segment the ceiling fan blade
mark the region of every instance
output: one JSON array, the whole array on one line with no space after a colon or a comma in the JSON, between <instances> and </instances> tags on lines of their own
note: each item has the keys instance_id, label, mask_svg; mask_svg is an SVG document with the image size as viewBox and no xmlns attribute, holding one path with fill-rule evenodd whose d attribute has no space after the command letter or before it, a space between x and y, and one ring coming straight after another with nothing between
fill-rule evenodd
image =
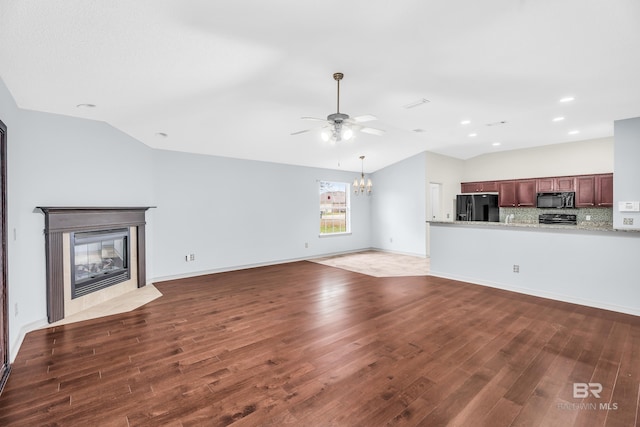
<instances>
[{"instance_id":1,"label":"ceiling fan blade","mask_svg":"<svg viewBox=\"0 0 640 427\"><path fill-rule=\"evenodd\" d=\"M370 114L366 114L368 115L356 116L358 117L353 117L353 119L355 122L362 123L377 120L377 117Z\"/></svg>"},{"instance_id":2,"label":"ceiling fan blade","mask_svg":"<svg viewBox=\"0 0 640 427\"><path fill-rule=\"evenodd\" d=\"M328 120L324 119L311 117L302 117L300 118L304 120L308 120L319 121L325 122Z\"/></svg>"},{"instance_id":3,"label":"ceiling fan blade","mask_svg":"<svg viewBox=\"0 0 640 427\"><path fill-rule=\"evenodd\" d=\"M360 129L361 132L378 136L380 136L387 132L384 130L374 128L366 127L362 127L364 128Z\"/></svg>"},{"instance_id":4,"label":"ceiling fan blade","mask_svg":"<svg viewBox=\"0 0 640 427\"><path fill-rule=\"evenodd\" d=\"M297 135L311 131L313 129L307 129L305 130L297 131L290 134L290 135L294 136L292 135Z\"/></svg>"}]
</instances>

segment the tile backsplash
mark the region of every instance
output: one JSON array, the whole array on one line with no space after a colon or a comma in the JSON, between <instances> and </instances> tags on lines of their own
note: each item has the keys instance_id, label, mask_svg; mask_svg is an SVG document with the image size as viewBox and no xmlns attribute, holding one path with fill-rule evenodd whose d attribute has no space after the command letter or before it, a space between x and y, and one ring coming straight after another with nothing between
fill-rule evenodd
<instances>
[{"instance_id":1,"label":"tile backsplash","mask_svg":"<svg viewBox=\"0 0 640 427\"><path fill-rule=\"evenodd\" d=\"M500 208L500 221L504 222L508 215L514 214L513 219L509 222L520 223L538 223L538 218L539 214L550 213L575 214L577 218L578 225L607 226L613 225L613 208L587 208L565 209L549 209L527 208Z\"/></svg>"}]
</instances>

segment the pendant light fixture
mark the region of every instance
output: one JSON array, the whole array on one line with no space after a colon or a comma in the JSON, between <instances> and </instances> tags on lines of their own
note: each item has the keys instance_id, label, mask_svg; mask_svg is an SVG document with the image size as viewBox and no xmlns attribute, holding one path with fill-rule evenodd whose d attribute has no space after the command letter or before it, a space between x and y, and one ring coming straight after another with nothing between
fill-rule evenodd
<instances>
[{"instance_id":1,"label":"pendant light fixture","mask_svg":"<svg viewBox=\"0 0 640 427\"><path fill-rule=\"evenodd\" d=\"M365 156L364 155L360 156L362 165L360 177L356 177L353 184L354 194L358 195L359 194L365 194L370 195L372 190L372 181L368 178L365 184L365 178L363 170L363 164Z\"/></svg>"}]
</instances>

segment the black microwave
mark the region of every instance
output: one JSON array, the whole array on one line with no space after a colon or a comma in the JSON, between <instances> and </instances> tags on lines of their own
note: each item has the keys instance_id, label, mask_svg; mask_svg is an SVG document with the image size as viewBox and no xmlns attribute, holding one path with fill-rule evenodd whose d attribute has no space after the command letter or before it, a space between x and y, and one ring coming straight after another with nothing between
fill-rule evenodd
<instances>
[{"instance_id":1,"label":"black microwave","mask_svg":"<svg viewBox=\"0 0 640 427\"><path fill-rule=\"evenodd\" d=\"M575 192L545 192L543 193L537 193L537 208L575 208Z\"/></svg>"}]
</instances>

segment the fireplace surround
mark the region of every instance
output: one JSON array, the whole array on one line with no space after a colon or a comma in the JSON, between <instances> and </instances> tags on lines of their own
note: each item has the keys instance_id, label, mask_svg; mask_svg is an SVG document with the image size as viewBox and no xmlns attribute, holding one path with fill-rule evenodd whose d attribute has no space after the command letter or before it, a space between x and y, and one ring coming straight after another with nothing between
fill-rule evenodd
<instances>
[{"instance_id":1,"label":"fireplace surround","mask_svg":"<svg viewBox=\"0 0 640 427\"><path fill-rule=\"evenodd\" d=\"M91 292L103 289L127 279L132 279L138 288L146 285L145 254L145 212L151 207L38 207L45 215L46 284L47 290L47 313L49 324L65 318L65 303L70 304L70 299L81 297ZM85 283L85 290L79 293L71 290L71 282L78 280ZM72 251L74 240L80 239L80 252ZM76 273L84 268L93 269L95 274ZM127 268L112 268L114 264L120 264L119 258L124 258L122 262ZM106 283L96 285L100 289L91 289L102 278L107 278ZM76 263L76 258L86 256L85 262ZM95 243L99 241L103 241L98 252ZM103 235L104 239L100 238L99 234ZM91 246L82 247L86 244Z\"/></svg>"}]
</instances>

